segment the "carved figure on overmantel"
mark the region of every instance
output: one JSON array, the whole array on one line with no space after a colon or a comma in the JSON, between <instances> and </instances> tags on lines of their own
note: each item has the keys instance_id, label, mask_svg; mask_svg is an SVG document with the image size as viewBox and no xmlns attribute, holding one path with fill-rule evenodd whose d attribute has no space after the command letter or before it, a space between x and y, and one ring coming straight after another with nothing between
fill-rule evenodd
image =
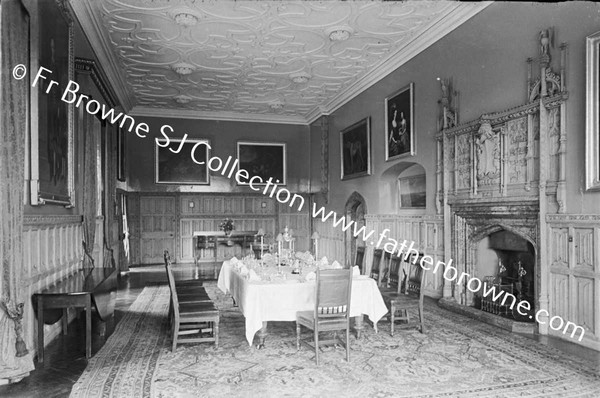
<instances>
[{"instance_id":1,"label":"carved figure on overmantel","mask_svg":"<svg viewBox=\"0 0 600 398\"><path fill-rule=\"evenodd\" d=\"M545 29L541 31L540 32L539 36L540 40L540 49L541 55L549 55L549 48L554 45L553 44L553 30L551 29Z\"/></svg>"},{"instance_id":2,"label":"carved figure on overmantel","mask_svg":"<svg viewBox=\"0 0 600 398\"><path fill-rule=\"evenodd\" d=\"M477 167L478 175L482 176L489 173L492 174L497 171L497 166L495 160L496 137L490 124L490 122L482 122L478 131L479 135L476 140L477 152Z\"/></svg>"}]
</instances>

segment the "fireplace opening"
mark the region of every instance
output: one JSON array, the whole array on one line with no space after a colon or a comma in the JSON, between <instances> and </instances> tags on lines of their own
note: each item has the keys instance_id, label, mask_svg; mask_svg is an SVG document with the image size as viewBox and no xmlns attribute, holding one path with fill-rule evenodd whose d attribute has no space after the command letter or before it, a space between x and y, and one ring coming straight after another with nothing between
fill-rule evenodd
<instances>
[{"instance_id":1,"label":"fireplace opening","mask_svg":"<svg viewBox=\"0 0 600 398\"><path fill-rule=\"evenodd\" d=\"M489 286L494 285L497 293L500 289L506 293L502 295L511 294L516 298L516 302L511 310L512 299L507 299L503 305L501 299L493 301L490 294L484 298L481 290L475 294L473 303L475 307L484 311L522 322L535 322L534 316L535 312L534 272L535 266L535 250L531 243L518 235L506 230L501 230L488 235L478 242L475 269L475 275ZM520 301L527 301L530 307L530 311L521 310L525 315L518 314L517 305Z\"/></svg>"}]
</instances>

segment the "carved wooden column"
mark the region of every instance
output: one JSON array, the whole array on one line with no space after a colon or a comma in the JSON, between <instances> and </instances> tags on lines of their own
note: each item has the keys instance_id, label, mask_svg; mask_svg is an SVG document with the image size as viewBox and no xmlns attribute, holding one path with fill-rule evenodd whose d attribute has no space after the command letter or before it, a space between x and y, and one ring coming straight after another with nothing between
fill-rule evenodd
<instances>
[{"instance_id":1,"label":"carved wooden column","mask_svg":"<svg viewBox=\"0 0 600 398\"><path fill-rule=\"evenodd\" d=\"M436 138L437 150L436 180L437 184L435 203L436 205L436 210L437 214L442 214L442 190L444 189L444 185L442 171L442 163L444 159L443 150L443 136L439 136Z\"/></svg>"},{"instance_id":2,"label":"carved wooden column","mask_svg":"<svg viewBox=\"0 0 600 398\"><path fill-rule=\"evenodd\" d=\"M548 53L544 51L544 46L542 46L542 52L540 56L540 82L539 105L539 194L538 198L539 208L540 243L539 258L541 266L540 271L541 275L540 279L539 308L548 309L549 301L549 295L548 288L550 284L550 276L549 267L543 265L548 264L547 226L546 222L547 206L546 188L547 184L548 152L548 111L543 103L547 95L546 71L550 61L550 57ZM548 316L540 316L539 331L542 334L548 334Z\"/></svg>"},{"instance_id":3,"label":"carved wooden column","mask_svg":"<svg viewBox=\"0 0 600 398\"><path fill-rule=\"evenodd\" d=\"M558 160L558 180L557 185L556 198L558 205L558 213L565 213L566 201L566 122L566 102L562 100L560 107L560 131L558 155L559 159ZM561 86L560 88L562 93L566 92L565 72L566 45L564 42L561 46L561 66L560 64L561 71L560 75L561 77Z\"/></svg>"}]
</instances>

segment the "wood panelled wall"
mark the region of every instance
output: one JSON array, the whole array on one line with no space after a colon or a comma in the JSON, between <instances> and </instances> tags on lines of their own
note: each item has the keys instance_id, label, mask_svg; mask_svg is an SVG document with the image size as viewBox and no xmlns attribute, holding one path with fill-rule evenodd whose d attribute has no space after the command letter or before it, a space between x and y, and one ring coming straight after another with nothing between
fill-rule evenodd
<instances>
[{"instance_id":1,"label":"wood panelled wall","mask_svg":"<svg viewBox=\"0 0 600 398\"><path fill-rule=\"evenodd\" d=\"M242 194L209 194L169 193L158 194L143 193L130 195L128 199L132 264L150 264L162 262L163 251L167 249L176 254L171 257L179 262L192 262L196 253L199 260L214 261L214 249L202 249L194 254L193 235L194 231L220 231L219 225L226 217L234 220L236 231L256 231L262 227L266 234L265 243L273 243L276 235L286 226L292 229L297 240L296 248L303 251L310 249L310 223L307 204L300 212L295 208L280 204L275 200L264 195ZM242 251L232 249L223 255L242 255Z\"/></svg>"},{"instance_id":2,"label":"wood panelled wall","mask_svg":"<svg viewBox=\"0 0 600 398\"><path fill-rule=\"evenodd\" d=\"M70 275L81 267L82 261L84 255L82 243L83 239L81 216L24 216L24 235L23 239L24 265L22 272L23 288L28 292L25 296L31 298L33 294L41 291L52 284ZM36 347L36 327L37 323L31 302L25 306L24 323L27 347ZM45 337L44 341L49 342L61 332L60 321L52 325L45 325ZM71 313L70 318L75 314Z\"/></svg>"},{"instance_id":3,"label":"wood panelled wall","mask_svg":"<svg viewBox=\"0 0 600 398\"><path fill-rule=\"evenodd\" d=\"M585 329L583 344L597 348L600 340L600 283L600 215L547 215L547 222L549 246L550 274L549 288L550 296L550 306L549 311L552 316L558 315L564 319L576 323ZM554 331L550 328L549 333L565 338L561 331Z\"/></svg>"}]
</instances>

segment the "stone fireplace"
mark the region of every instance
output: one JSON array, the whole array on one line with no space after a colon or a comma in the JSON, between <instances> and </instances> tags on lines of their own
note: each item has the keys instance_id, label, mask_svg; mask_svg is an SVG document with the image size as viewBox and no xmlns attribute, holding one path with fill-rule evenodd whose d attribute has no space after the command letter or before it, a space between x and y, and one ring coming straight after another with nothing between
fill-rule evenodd
<instances>
[{"instance_id":1,"label":"stone fireplace","mask_svg":"<svg viewBox=\"0 0 600 398\"><path fill-rule=\"evenodd\" d=\"M549 287L553 280L548 258L552 253L548 236L548 221L554 215L565 213L566 189L566 155L567 133L564 121L568 94L564 80L565 64L558 65L559 74L552 70L551 53L547 51L540 54L539 58L526 60L528 68L525 103L503 111L482 114L478 119L459 124L458 97L450 78L440 79L442 94L440 102L440 130L437 136L437 210L444 218L444 255L446 262L451 259L458 272L503 286L519 298L529 300L533 309L549 309ZM466 281L444 281L443 295L446 300L464 308L480 305L479 292L474 293L467 289ZM547 333L547 319L540 317L539 332ZM563 60L566 47L562 46L559 60ZM523 274L519 277L519 263ZM500 263L506 268L502 272Z\"/></svg>"},{"instance_id":2,"label":"stone fireplace","mask_svg":"<svg viewBox=\"0 0 600 398\"><path fill-rule=\"evenodd\" d=\"M490 284L501 286L520 300L529 301L532 309L538 308L540 303L536 301L540 274L538 254L538 208L535 203L491 204L480 203L471 205L464 204L452 206L454 216L452 232L453 250L455 254L454 263L457 269ZM473 293L463 285L453 284L451 296L460 304L481 308L481 293ZM508 316L516 320L528 322L533 320L512 313ZM498 313L488 307L487 312Z\"/></svg>"}]
</instances>

